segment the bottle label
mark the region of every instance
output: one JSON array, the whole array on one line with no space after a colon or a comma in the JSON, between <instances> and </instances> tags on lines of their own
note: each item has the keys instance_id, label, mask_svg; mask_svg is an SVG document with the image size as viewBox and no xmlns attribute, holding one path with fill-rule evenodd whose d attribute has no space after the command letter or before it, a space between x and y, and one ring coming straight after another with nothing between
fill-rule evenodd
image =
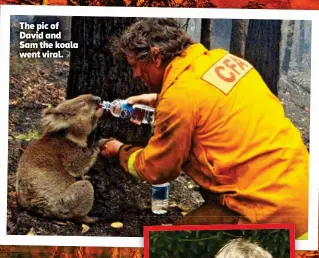
<instances>
[{"instance_id":1,"label":"bottle label","mask_svg":"<svg viewBox=\"0 0 319 258\"><path fill-rule=\"evenodd\" d=\"M121 110L120 117L123 118L128 118L132 117L134 110L132 105L129 105L125 103L124 102L121 106Z\"/></svg>"},{"instance_id":2,"label":"bottle label","mask_svg":"<svg viewBox=\"0 0 319 258\"><path fill-rule=\"evenodd\" d=\"M168 198L168 185L164 186L154 186L153 184L152 189L152 199L157 200L167 200Z\"/></svg>"}]
</instances>

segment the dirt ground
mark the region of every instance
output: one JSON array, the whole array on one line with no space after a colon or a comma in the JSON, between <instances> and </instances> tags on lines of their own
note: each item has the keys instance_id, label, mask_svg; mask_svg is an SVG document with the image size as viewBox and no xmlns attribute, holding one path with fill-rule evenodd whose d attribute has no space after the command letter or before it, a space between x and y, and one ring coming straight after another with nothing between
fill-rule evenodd
<instances>
[{"instance_id":1,"label":"dirt ground","mask_svg":"<svg viewBox=\"0 0 319 258\"><path fill-rule=\"evenodd\" d=\"M89 174L95 189L95 203L90 215L98 217L100 222L89 226L67 221L49 220L23 210L16 204L15 179L15 174L19 158L28 144L39 136L41 132L40 118L42 109L49 104L54 105L64 100L69 66L68 60L25 60L12 57L11 61L10 80L9 125L8 142L9 146L8 165L8 188L7 233L14 235L34 234L39 235L60 235L70 236L74 235L99 236L130 236L134 237L143 236L143 225L149 225L172 224L185 213L200 206L203 200L195 183L183 173L170 186L170 208L167 215L156 215L151 212L151 186L145 183L139 184L131 177L122 172L116 161L100 158ZM305 143L309 146L309 94L308 89L310 84L307 78L302 81L293 81L282 76L279 87L279 97L288 115L301 131ZM110 223L119 221L124 225L121 229L112 228ZM106 165L109 169L107 173L103 172Z\"/></svg>"},{"instance_id":2,"label":"dirt ground","mask_svg":"<svg viewBox=\"0 0 319 258\"><path fill-rule=\"evenodd\" d=\"M43 235L61 235L70 236L75 235L98 236L127 236L136 237L143 236L143 225L173 224L185 212L189 211L201 205L203 201L195 183L183 174L170 185L170 209L166 215L156 215L151 212L151 185L145 183L139 184L130 176L123 173L119 167L116 161L100 158L89 173L95 189L95 203L90 215L98 217L99 222L91 226L78 224L71 221L54 221L43 218L37 215L23 210L17 205L15 187L15 174L19 158L27 146L41 134L40 118L42 109L49 104L55 105L65 99L65 95L69 65L67 60L25 60L12 57L11 62L10 85L9 120L9 137L8 142L9 146L8 167L8 209L7 213L8 219L7 234L22 235L30 234ZM111 228L111 222L123 222L123 227L119 229ZM103 169L108 166L108 173Z\"/></svg>"}]
</instances>

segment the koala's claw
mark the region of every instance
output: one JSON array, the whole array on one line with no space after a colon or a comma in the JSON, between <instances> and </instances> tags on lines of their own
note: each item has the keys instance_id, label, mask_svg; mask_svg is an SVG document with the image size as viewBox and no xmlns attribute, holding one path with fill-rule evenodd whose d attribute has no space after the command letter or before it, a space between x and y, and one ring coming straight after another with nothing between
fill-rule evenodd
<instances>
[{"instance_id":1,"label":"koala's claw","mask_svg":"<svg viewBox=\"0 0 319 258\"><path fill-rule=\"evenodd\" d=\"M85 176L81 176L82 181L83 180L87 180L91 179L91 176L83 175Z\"/></svg>"},{"instance_id":2,"label":"koala's claw","mask_svg":"<svg viewBox=\"0 0 319 258\"><path fill-rule=\"evenodd\" d=\"M98 143L98 147L101 148L103 147L106 142L113 140L113 138L103 138L99 140Z\"/></svg>"}]
</instances>

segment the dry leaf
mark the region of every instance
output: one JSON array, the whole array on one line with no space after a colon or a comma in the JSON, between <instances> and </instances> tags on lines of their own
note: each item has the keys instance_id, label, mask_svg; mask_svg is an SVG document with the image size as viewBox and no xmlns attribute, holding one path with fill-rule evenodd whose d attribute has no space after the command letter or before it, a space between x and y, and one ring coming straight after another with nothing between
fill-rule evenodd
<instances>
[{"instance_id":1,"label":"dry leaf","mask_svg":"<svg viewBox=\"0 0 319 258\"><path fill-rule=\"evenodd\" d=\"M122 228L123 227L123 223L121 222L113 222L111 225L111 227L116 228Z\"/></svg>"},{"instance_id":2,"label":"dry leaf","mask_svg":"<svg viewBox=\"0 0 319 258\"><path fill-rule=\"evenodd\" d=\"M172 201L169 205L169 207L176 207L177 206L176 202Z\"/></svg>"},{"instance_id":3,"label":"dry leaf","mask_svg":"<svg viewBox=\"0 0 319 258\"><path fill-rule=\"evenodd\" d=\"M28 233L26 234L29 235L36 235L36 234L33 227L32 227Z\"/></svg>"},{"instance_id":4,"label":"dry leaf","mask_svg":"<svg viewBox=\"0 0 319 258\"><path fill-rule=\"evenodd\" d=\"M83 233L87 232L90 228L88 225L84 224L82 224L82 233Z\"/></svg>"},{"instance_id":5,"label":"dry leaf","mask_svg":"<svg viewBox=\"0 0 319 258\"><path fill-rule=\"evenodd\" d=\"M68 223L64 222L56 221L52 221L56 224L61 225L68 225Z\"/></svg>"},{"instance_id":6,"label":"dry leaf","mask_svg":"<svg viewBox=\"0 0 319 258\"><path fill-rule=\"evenodd\" d=\"M198 188L198 185L195 184L191 182L189 182L187 186L189 189L194 189Z\"/></svg>"}]
</instances>

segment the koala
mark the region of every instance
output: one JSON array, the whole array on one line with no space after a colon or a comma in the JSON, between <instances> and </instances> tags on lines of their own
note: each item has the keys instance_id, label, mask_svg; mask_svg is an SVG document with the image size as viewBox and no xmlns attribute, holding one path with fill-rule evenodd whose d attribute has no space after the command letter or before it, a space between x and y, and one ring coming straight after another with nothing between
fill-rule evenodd
<instances>
[{"instance_id":1,"label":"koala","mask_svg":"<svg viewBox=\"0 0 319 258\"><path fill-rule=\"evenodd\" d=\"M87 145L87 138L92 131L96 128L99 118L102 116L104 111L100 106L101 98L88 94L86 95L81 95L73 99L67 100L54 107L49 107L43 110L42 117L43 135L37 140L28 146L20 158L17 171L16 188L18 195L18 201L21 206L29 210L34 210L45 217L64 219L72 219L80 223L93 223L97 221L97 218L89 217L88 214L92 208L94 199L94 190L92 185L88 180L86 174L96 161L101 148L108 139L102 139L90 148Z\"/></svg>"}]
</instances>

